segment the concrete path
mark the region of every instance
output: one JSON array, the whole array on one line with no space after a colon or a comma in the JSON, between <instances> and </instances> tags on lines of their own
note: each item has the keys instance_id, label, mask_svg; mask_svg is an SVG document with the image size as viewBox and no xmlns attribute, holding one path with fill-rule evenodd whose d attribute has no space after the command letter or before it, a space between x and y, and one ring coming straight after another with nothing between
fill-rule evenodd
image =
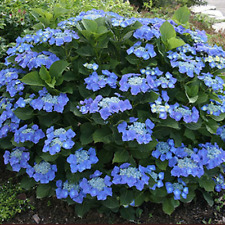
<instances>
[{"instance_id":1,"label":"concrete path","mask_svg":"<svg viewBox=\"0 0 225 225\"><path fill-rule=\"evenodd\" d=\"M202 6L197 6L191 7L191 11L195 12L196 13L200 13L205 14L215 19L215 24L213 24L213 28L218 32L218 31L223 30L225 31L225 0L207 0L205 1L209 4Z\"/></svg>"}]
</instances>

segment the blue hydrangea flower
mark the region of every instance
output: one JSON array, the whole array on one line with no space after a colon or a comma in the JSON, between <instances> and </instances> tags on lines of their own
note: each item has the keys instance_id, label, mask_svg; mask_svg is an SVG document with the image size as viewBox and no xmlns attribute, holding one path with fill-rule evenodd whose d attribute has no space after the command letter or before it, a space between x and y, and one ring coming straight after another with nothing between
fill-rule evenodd
<instances>
[{"instance_id":1,"label":"blue hydrangea flower","mask_svg":"<svg viewBox=\"0 0 225 225\"><path fill-rule=\"evenodd\" d=\"M220 191L225 189L225 185L224 176L221 174L219 174L219 175L212 178L214 181L216 185L215 187L215 191L220 192Z\"/></svg>"},{"instance_id":2,"label":"blue hydrangea flower","mask_svg":"<svg viewBox=\"0 0 225 225\"><path fill-rule=\"evenodd\" d=\"M70 155L67 159L67 161L70 165L71 171L72 173L76 173L77 171L81 172L87 169L91 169L92 164L96 164L98 162L98 158L96 156L96 152L94 148L89 148L89 150L83 150L83 148L79 148L75 153L76 154L70 154Z\"/></svg>"},{"instance_id":3,"label":"blue hydrangea flower","mask_svg":"<svg viewBox=\"0 0 225 225\"><path fill-rule=\"evenodd\" d=\"M18 143L22 142L23 143L27 141L30 141L36 144L38 143L40 139L44 138L45 136L44 132L40 129L38 129L38 125L35 124L30 128L29 129L27 124L25 125L19 129L15 131L14 136L14 140L17 144Z\"/></svg>"},{"instance_id":4,"label":"blue hydrangea flower","mask_svg":"<svg viewBox=\"0 0 225 225\"><path fill-rule=\"evenodd\" d=\"M189 191L188 187L187 187L185 182L180 178L178 178L178 182L176 183L166 182L165 184L168 195L169 194L173 193L174 195L174 199L177 200L181 199L181 197L185 199L187 198L187 193L188 195Z\"/></svg>"},{"instance_id":5,"label":"blue hydrangea flower","mask_svg":"<svg viewBox=\"0 0 225 225\"><path fill-rule=\"evenodd\" d=\"M90 70L96 71L99 67L99 65L95 63L86 63L82 65L88 69L92 69Z\"/></svg>"},{"instance_id":6,"label":"blue hydrangea flower","mask_svg":"<svg viewBox=\"0 0 225 225\"><path fill-rule=\"evenodd\" d=\"M13 171L19 172L21 168L27 168L29 166L28 162L30 158L30 154L26 150L24 147L17 147L13 149L12 152L10 152L6 150L3 156L5 165L6 164L10 164L12 168Z\"/></svg>"},{"instance_id":7,"label":"blue hydrangea flower","mask_svg":"<svg viewBox=\"0 0 225 225\"><path fill-rule=\"evenodd\" d=\"M171 112L171 107L167 102L169 101L169 97L166 91L162 91L161 96L162 97L160 97L152 103L150 103L150 105L152 113L156 113L159 114L159 118L164 119L168 118L167 117L167 114ZM163 102L164 100L164 104Z\"/></svg>"},{"instance_id":8,"label":"blue hydrangea flower","mask_svg":"<svg viewBox=\"0 0 225 225\"><path fill-rule=\"evenodd\" d=\"M180 121L183 117L183 121L186 123L197 123L199 118L199 112L196 107L194 107L191 109L185 106L179 107L181 106L177 103L174 103L176 104L170 106L170 117L176 120L176 121Z\"/></svg>"},{"instance_id":9,"label":"blue hydrangea flower","mask_svg":"<svg viewBox=\"0 0 225 225\"><path fill-rule=\"evenodd\" d=\"M86 194L84 194L80 187L80 184L78 183L72 183L67 180L64 182L61 181L63 180L57 180L56 183L57 188L56 189L56 197L59 199L63 199L68 197L68 196L74 201L81 204L83 202L83 198L86 197Z\"/></svg>"},{"instance_id":10,"label":"blue hydrangea flower","mask_svg":"<svg viewBox=\"0 0 225 225\"><path fill-rule=\"evenodd\" d=\"M115 18L115 17L111 19L112 26L117 27L119 26L124 28L131 25L136 22L136 19L134 18L125 18L121 16L120 18Z\"/></svg>"},{"instance_id":11,"label":"blue hydrangea flower","mask_svg":"<svg viewBox=\"0 0 225 225\"><path fill-rule=\"evenodd\" d=\"M132 167L131 167L129 163L124 163L119 167L115 166L112 171L111 174L111 175L113 178L112 183L117 184L126 184L130 187L136 186L137 190L142 191L144 188L144 184L148 185L149 178L146 174L146 168L141 166L140 164L138 168Z\"/></svg>"},{"instance_id":12,"label":"blue hydrangea flower","mask_svg":"<svg viewBox=\"0 0 225 225\"><path fill-rule=\"evenodd\" d=\"M216 55L218 56L209 56L204 58L204 61L207 63L209 63L209 66L212 68L224 69L225 67L225 61L224 56L220 56Z\"/></svg>"},{"instance_id":13,"label":"blue hydrangea flower","mask_svg":"<svg viewBox=\"0 0 225 225\"><path fill-rule=\"evenodd\" d=\"M122 139L123 141L127 141L138 140L136 141L140 144L145 144L149 143L152 139L151 134L152 136L153 131L152 130L154 127L155 126L153 122L149 119L146 120L145 123L137 122L138 118L135 118L131 117L129 122L129 126L125 121L121 123L117 126L119 133L122 133Z\"/></svg>"},{"instance_id":14,"label":"blue hydrangea flower","mask_svg":"<svg viewBox=\"0 0 225 225\"><path fill-rule=\"evenodd\" d=\"M217 76L214 76L208 72L209 73L202 73L201 76L199 74L198 79L203 80L206 86L211 88L215 91L222 91L223 89L224 82L222 78Z\"/></svg>"},{"instance_id":15,"label":"blue hydrangea flower","mask_svg":"<svg viewBox=\"0 0 225 225\"><path fill-rule=\"evenodd\" d=\"M158 158L162 161L168 160L172 160L173 158L173 152L175 152L176 151L175 144L173 139L168 139L167 142L158 142L158 144L156 146L156 150L152 151L152 156L158 159Z\"/></svg>"},{"instance_id":16,"label":"blue hydrangea flower","mask_svg":"<svg viewBox=\"0 0 225 225\"><path fill-rule=\"evenodd\" d=\"M124 100L121 100L117 97L106 97L104 98L100 95L98 95L94 100L91 98L83 100L85 101L80 101L81 106L80 107L78 106L79 109L82 114L93 113L99 112L103 120L105 120L110 116L115 113L124 112L124 111L132 109L132 107L128 99Z\"/></svg>"},{"instance_id":17,"label":"blue hydrangea flower","mask_svg":"<svg viewBox=\"0 0 225 225\"><path fill-rule=\"evenodd\" d=\"M108 71L109 70L102 70L102 75L98 75L97 72L94 71L90 76L84 79L85 83L86 84L87 84L86 88L93 91L96 91L100 89L106 87L104 86L108 85L112 88L116 88L117 86L117 80L118 78L116 74Z\"/></svg>"},{"instance_id":18,"label":"blue hydrangea flower","mask_svg":"<svg viewBox=\"0 0 225 225\"><path fill-rule=\"evenodd\" d=\"M139 28L134 31L133 36L137 39L143 40L144 39L148 41L149 41L153 38L155 37L158 38L162 35L161 34L159 30L160 29L155 29L154 27L150 27L146 25L143 25L143 26Z\"/></svg>"},{"instance_id":19,"label":"blue hydrangea flower","mask_svg":"<svg viewBox=\"0 0 225 225\"><path fill-rule=\"evenodd\" d=\"M216 134L219 135L222 140L225 141L225 125L222 126L217 129L217 130Z\"/></svg>"},{"instance_id":20,"label":"blue hydrangea flower","mask_svg":"<svg viewBox=\"0 0 225 225\"><path fill-rule=\"evenodd\" d=\"M174 88L175 86L176 81L177 83L177 79L173 77L171 73L168 72L164 75L166 76L160 76L159 78L155 79L155 81L156 87L162 86L160 87L164 88Z\"/></svg>"},{"instance_id":21,"label":"blue hydrangea flower","mask_svg":"<svg viewBox=\"0 0 225 225\"><path fill-rule=\"evenodd\" d=\"M225 160L225 152L223 149L219 147L217 143L214 143L214 145L208 142L204 144L199 144L200 149L199 150L199 151L191 157L198 163L203 166L206 166L207 169L212 169L222 164Z\"/></svg>"},{"instance_id":22,"label":"blue hydrangea flower","mask_svg":"<svg viewBox=\"0 0 225 225\"><path fill-rule=\"evenodd\" d=\"M89 194L93 197L97 196L97 200L106 200L107 196L112 196L112 190L111 186L112 184L111 179L107 174L104 178L100 177L103 174L99 171L97 170L93 173L95 174L90 175L90 179L88 180L85 178L84 177L80 183L80 187L82 188L83 193L88 194Z\"/></svg>"},{"instance_id":23,"label":"blue hydrangea flower","mask_svg":"<svg viewBox=\"0 0 225 225\"><path fill-rule=\"evenodd\" d=\"M133 53L137 56L137 57L142 58L145 60L147 60L156 56L156 52L154 50L154 46L152 44L148 44L148 43L143 47L141 46L142 42L138 42L136 43L131 47L127 50L128 55L129 55Z\"/></svg>"},{"instance_id":24,"label":"blue hydrangea flower","mask_svg":"<svg viewBox=\"0 0 225 225\"><path fill-rule=\"evenodd\" d=\"M6 137L9 131L10 132L15 132L18 128L20 123L20 119L12 112L16 109L12 103L11 103L13 99L3 98L5 97L0 97L0 138Z\"/></svg>"},{"instance_id":25,"label":"blue hydrangea flower","mask_svg":"<svg viewBox=\"0 0 225 225\"><path fill-rule=\"evenodd\" d=\"M29 95L29 97L24 99L23 97L18 97L20 98L16 101L15 106L19 108L24 108L27 104L30 105L30 103L33 99L35 96L34 92L33 94Z\"/></svg>"},{"instance_id":26,"label":"blue hydrangea flower","mask_svg":"<svg viewBox=\"0 0 225 225\"><path fill-rule=\"evenodd\" d=\"M188 75L190 78L194 77L194 73L198 75L199 75L201 71L205 66L204 61L203 63L200 57L195 57L194 59L186 58L185 61L178 61L172 60L170 61L171 65L173 68L178 67L180 73L184 73Z\"/></svg>"},{"instance_id":27,"label":"blue hydrangea flower","mask_svg":"<svg viewBox=\"0 0 225 225\"><path fill-rule=\"evenodd\" d=\"M201 107L202 110L207 112L207 114L211 115L218 116L222 113L225 113L225 105L224 105L217 101L211 100L210 99L210 103Z\"/></svg>"},{"instance_id":28,"label":"blue hydrangea flower","mask_svg":"<svg viewBox=\"0 0 225 225\"><path fill-rule=\"evenodd\" d=\"M150 186L148 187L152 190L155 190L156 188L160 188L164 186L163 182L164 176L164 172L161 172L157 174L158 173L154 172L156 169L155 165L148 165L146 168L146 173L150 175L155 182L155 184L154 185L150 187Z\"/></svg>"},{"instance_id":29,"label":"blue hydrangea flower","mask_svg":"<svg viewBox=\"0 0 225 225\"><path fill-rule=\"evenodd\" d=\"M34 180L43 184L49 183L50 181L54 180L55 176L56 171L57 173L57 169L56 165L51 165L50 163L43 161L42 160L39 164L35 163L34 167L31 166L27 167L26 171L29 176L34 178Z\"/></svg>"},{"instance_id":30,"label":"blue hydrangea flower","mask_svg":"<svg viewBox=\"0 0 225 225\"><path fill-rule=\"evenodd\" d=\"M52 155L53 155L60 152L61 148L70 149L72 148L75 143L72 140L72 138L76 136L75 132L70 129L66 130L63 128L55 129L54 131L54 126L49 127L46 132L47 134L47 140L45 140L45 142L44 146L42 150L44 152L48 152Z\"/></svg>"},{"instance_id":31,"label":"blue hydrangea flower","mask_svg":"<svg viewBox=\"0 0 225 225\"><path fill-rule=\"evenodd\" d=\"M39 96L37 99L33 99L30 103L30 104L34 109L38 109L39 111L42 109L48 112L57 111L55 112L63 113L64 108L67 103L68 103L69 99L65 93L59 93L61 94L57 96L53 96L49 93L48 92L46 88L44 87L43 89L39 91Z\"/></svg>"},{"instance_id":32,"label":"blue hydrangea flower","mask_svg":"<svg viewBox=\"0 0 225 225\"><path fill-rule=\"evenodd\" d=\"M152 83L150 84L147 79L139 74L130 73L128 74L124 74L121 79L119 83L120 84L120 88L119 89L124 92L127 92L130 87L130 90L132 95L136 95L141 92L144 93L145 93L151 89L155 88L154 81L150 82Z\"/></svg>"}]
</instances>

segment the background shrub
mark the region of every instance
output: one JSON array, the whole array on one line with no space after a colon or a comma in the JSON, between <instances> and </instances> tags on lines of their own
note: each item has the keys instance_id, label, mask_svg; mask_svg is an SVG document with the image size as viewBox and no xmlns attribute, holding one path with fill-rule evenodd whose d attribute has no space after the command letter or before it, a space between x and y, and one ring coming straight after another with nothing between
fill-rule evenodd
<instances>
[{"instance_id":1,"label":"background shrub","mask_svg":"<svg viewBox=\"0 0 225 225\"><path fill-rule=\"evenodd\" d=\"M80 13L78 16L59 23L57 29L47 28L16 39L16 45L7 51L7 60L8 68L0 72L1 86L1 135L0 145L4 151L4 161L11 170L20 172L23 177L21 184L26 190L37 185L36 192L38 198L54 195L71 203L75 203L77 215L82 216L92 207L96 207L103 212L110 209L114 212L120 212L123 217L132 220L138 207L147 202L161 203L165 213L170 214L181 203L191 202L196 197L196 192L200 190L206 200L212 204L211 193L224 189L223 164L225 160L224 141L224 83L222 73L225 66L223 49L217 46L212 47L207 42L207 37L203 31L193 31L184 27L188 21L190 13L185 6L174 15L174 21L155 18L126 18L114 13L94 10Z\"/></svg>"}]
</instances>

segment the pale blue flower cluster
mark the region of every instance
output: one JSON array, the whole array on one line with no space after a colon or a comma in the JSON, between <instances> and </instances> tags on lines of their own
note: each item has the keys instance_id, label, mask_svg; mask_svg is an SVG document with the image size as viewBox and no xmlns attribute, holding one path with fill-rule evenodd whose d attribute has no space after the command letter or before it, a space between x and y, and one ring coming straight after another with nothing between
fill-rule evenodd
<instances>
[{"instance_id":1,"label":"pale blue flower cluster","mask_svg":"<svg viewBox=\"0 0 225 225\"><path fill-rule=\"evenodd\" d=\"M24 89L24 85L18 78L18 74L20 73L24 73L24 71L18 69L12 68L8 68L10 69L1 70L0 73L0 88L2 87L6 87L6 91L10 94L11 97L14 97L19 91L19 94L21 94L23 89Z\"/></svg>"},{"instance_id":2,"label":"pale blue flower cluster","mask_svg":"<svg viewBox=\"0 0 225 225\"><path fill-rule=\"evenodd\" d=\"M140 164L138 168L136 168L129 165L131 164L127 163L123 163L120 167L116 166L113 169L111 173L111 175L113 178L112 183L117 184L126 184L130 187L131 187L135 186L137 190L141 191L144 189L144 185L148 185L149 177L150 176L146 175L146 168L141 166Z\"/></svg>"},{"instance_id":3,"label":"pale blue flower cluster","mask_svg":"<svg viewBox=\"0 0 225 225\"><path fill-rule=\"evenodd\" d=\"M164 172L159 172L158 174L155 172L154 172L156 169L155 165L148 165L146 168L146 174L149 174L151 177L155 182L155 184L154 185L150 187L150 186L148 187L152 190L155 190L156 188L160 188L164 186L163 182L164 176Z\"/></svg>"},{"instance_id":4,"label":"pale blue flower cluster","mask_svg":"<svg viewBox=\"0 0 225 225\"><path fill-rule=\"evenodd\" d=\"M153 45L148 43L143 47L141 46L142 42L141 43L140 41L136 43L131 47L127 50L127 54L129 55L133 53L134 54L139 58L144 58L142 59L147 60L156 56L156 52L154 51L154 47Z\"/></svg>"},{"instance_id":5,"label":"pale blue flower cluster","mask_svg":"<svg viewBox=\"0 0 225 225\"><path fill-rule=\"evenodd\" d=\"M225 141L225 125L222 126L217 129L217 130L216 134L219 135L222 140Z\"/></svg>"},{"instance_id":6,"label":"pale blue flower cluster","mask_svg":"<svg viewBox=\"0 0 225 225\"><path fill-rule=\"evenodd\" d=\"M40 139L44 138L45 136L44 132L40 129L39 129L38 125L35 124L31 126L31 128L30 129L26 123L24 126L19 129L15 131L14 136L14 141L17 143L23 143L27 141L30 141L36 144L38 143Z\"/></svg>"},{"instance_id":7,"label":"pale blue flower cluster","mask_svg":"<svg viewBox=\"0 0 225 225\"><path fill-rule=\"evenodd\" d=\"M217 76L215 76L209 73L209 72L207 73L200 73L202 74L198 76L198 79L203 80L206 86L212 88L213 91L220 91L220 93L223 89L224 82L222 78Z\"/></svg>"},{"instance_id":8,"label":"pale blue flower cluster","mask_svg":"<svg viewBox=\"0 0 225 225\"><path fill-rule=\"evenodd\" d=\"M86 194L84 194L80 187L79 183L72 183L67 180L64 182L61 181L63 180L57 180L56 183L56 197L59 199L64 199L68 197L69 196L74 202L82 204L81 203L83 202L83 198L86 197Z\"/></svg>"},{"instance_id":9,"label":"pale blue flower cluster","mask_svg":"<svg viewBox=\"0 0 225 225\"><path fill-rule=\"evenodd\" d=\"M129 122L130 123L128 123L124 121L117 126L119 133L122 133L122 140L125 141L131 141L135 140L140 144L145 144L149 143L152 139L151 134L152 136L153 131L151 130L154 128L155 124L149 119L146 120L145 123L140 122L136 121L138 120L138 118L130 117Z\"/></svg>"},{"instance_id":10,"label":"pale blue flower cluster","mask_svg":"<svg viewBox=\"0 0 225 225\"><path fill-rule=\"evenodd\" d=\"M64 128L54 129L54 126L49 127L46 132L47 134L47 140L45 140L45 142L44 146L42 150L44 152L48 152L52 155L54 155L60 152L61 150L61 148L67 149L71 149L75 143L72 140L72 138L76 136L75 132L70 129L66 130Z\"/></svg>"},{"instance_id":11,"label":"pale blue flower cluster","mask_svg":"<svg viewBox=\"0 0 225 225\"><path fill-rule=\"evenodd\" d=\"M225 67L225 61L224 56L212 56L210 55L204 58L204 62L208 63L211 68L213 68L224 69Z\"/></svg>"},{"instance_id":12,"label":"pale blue flower cluster","mask_svg":"<svg viewBox=\"0 0 225 225\"><path fill-rule=\"evenodd\" d=\"M19 172L21 168L27 168L29 166L28 162L30 158L30 156L29 152L25 151L28 150L23 147L17 147L13 149L12 152L10 152L6 150L3 156L4 160L4 164L10 164L12 168L13 171Z\"/></svg>"},{"instance_id":13,"label":"pale blue flower cluster","mask_svg":"<svg viewBox=\"0 0 225 225\"><path fill-rule=\"evenodd\" d=\"M182 199L181 198L181 197L185 199L187 198L187 193L188 195L189 191L188 187L187 187L185 182L180 178L178 178L178 182L176 183L167 182L165 183L166 189L168 194L172 194L173 193L175 201L176 200Z\"/></svg>"},{"instance_id":14,"label":"pale blue flower cluster","mask_svg":"<svg viewBox=\"0 0 225 225\"><path fill-rule=\"evenodd\" d=\"M22 68L24 68L28 67L29 70L43 66L46 66L47 69L49 69L53 63L59 60L60 60L56 55L52 53L47 51L43 51L38 53L33 51L27 51L21 54L18 54L15 60Z\"/></svg>"},{"instance_id":15,"label":"pale blue flower cluster","mask_svg":"<svg viewBox=\"0 0 225 225\"><path fill-rule=\"evenodd\" d=\"M225 151L221 148L219 147L217 143L214 143L214 145L208 142L204 144L199 144L200 149L199 150L193 157L194 161L198 162L200 165L205 166L206 166L207 169L212 169L220 165L225 162Z\"/></svg>"},{"instance_id":16,"label":"pale blue flower cluster","mask_svg":"<svg viewBox=\"0 0 225 225\"><path fill-rule=\"evenodd\" d=\"M199 118L199 112L196 107L192 107L192 109L188 109L190 108L186 106L182 106L182 108L178 103L174 103L176 104L170 106L170 117L176 120L176 121L180 121L182 118L185 123L197 123Z\"/></svg>"},{"instance_id":17,"label":"pale blue flower cluster","mask_svg":"<svg viewBox=\"0 0 225 225\"><path fill-rule=\"evenodd\" d=\"M96 72L95 71L88 77L84 79L86 86L87 89L94 91L94 92L103 88L107 85L108 85L112 88L116 88L117 86L117 80L118 78L116 74L107 70L102 70L102 74L100 75Z\"/></svg>"},{"instance_id":18,"label":"pale blue flower cluster","mask_svg":"<svg viewBox=\"0 0 225 225\"><path fill-rule=\"evenodd\" d=\"M9 131L10 132L15 132L18 128L20 123L20 119L14 114L15 107L14 106L11 102L13 101L7 98L1 97L0 98L0 134L0 138L6 137Z\"/></svg>"},{"instance_id":19,"label":"pale blue flower cluster","mask_svg":"<svg viewBox=\"0 0 225 225\"><path fill-rule=\"evenodd\" d=\"M34 178L34 180L43 184L46 184L50 182L51 181L53 181L55 177L55 173L57 172L57 168L56 165L52 165L48 162L42 161L39 164L35 163L33 167L32 166L28 166L26 169L26 172L29 176Z\"/></svg>"},{"instance_id":20,"label":"pale blue flower cluster","mask_svg":"<svg viewBox=\"0 0 225 225\"><path fill-rule=\"evenodd\" d=\"M79 109L82 114L93 113L94 113L98 112L103 120L105 120L110 116L115 113L124 112L124 111L132 109L132 106L129 100L128 99L124 100L120 100L119 97L106 97L104 98L100 95L98 95L94 100L91 98L83 100L85 101L80 101L81 106L78 106Z\"/></svg>"},{"instance_id":21,"label":"pale blue flower cluster","mask_svg":"<svg viewBox=\"0 0 225 225\"><path fill-rule=\"evenodd\" d=\"M87 169L91 169L92 164L96 164L98 162L98 158L97 158L95 149L93 148L89 148L89 150L83 150L83 148L81 148L77 150L76 149L75 154L70 154L68 158L67 157L67 161L70 165L71 171L72 173L76 173L77 171L82 172Z\"/></svg>"},{"instance_id":22,"label":"pale blue flower cluster","mask_svg":"<svg viewBox=\"0 0 225 225\"><path fill-rule=\"evenodd\" d=\"M144 39L148 41L149 41L153 38L155 37L158 38L162 35L161 34L159 30L160 29L155 29L154 27L150 27L146 25L143 25L143 26L137 29L133 34L133 36L137 39L143 40Z\"/></svg>"},{"instance_id":23,"label":"pale blue flower cluster","mask_svg":"<svg viewBox=\"0 0 225 225\"><path fill-rule=\"evenodd\" d=\"M45 87L43 89L38 92L39 93L39 97L35 99L33 99L30 103L31 107L33 107L36 111L36 109L40 111L42 109L48 112L57 111L55 112L63 113L64 108L68 102L69 100L69 99L65 93L60 93L60 95L56 96L55 94L54 96L49 93Z\"/></svg>"},{"instance_id":24,"label":"pale blue flower cluster","mask_svg":"<svg viewBox=\"0 0 225 225\"><path fill-rule=\"evenodd\" d=\"M104 178L100 177L102 174L103 173L97 170L93 173L95 174L90 175L90 179L83 178L80 183L80 187L82 188L83 193L88 194L89 194L93 197L97 197L97 200L106 200L107 196L112 196L112 190L111 186L112 184L111 179L107 174Z\"/></svg>"},{"instance_id":25,"label":"pale blue flower cluster","mask_svg":"<svg viewBox=\"0 0 225 225\"><path fill-rule=\"evenodd\" d=\"M225 101L221 102L214 100L210 100L210 103L205 105L201 107L201 110L206 111L207 114L211 115L218 116L222 113L225 113Z\"/></svg>"},{"instance_id":26,"label":"pale blue flower cluster","mask_svg":"<svg viewBox=\"0 0 225 225\"><path fill-rule=\"evenodd\" d=\"M219 175L212 178L214 180L215 184L216 184L215 189L217 192L221 192L220 191L225 189L225 185L224 176L220 173Z\"/></svg>"}]
</instances>

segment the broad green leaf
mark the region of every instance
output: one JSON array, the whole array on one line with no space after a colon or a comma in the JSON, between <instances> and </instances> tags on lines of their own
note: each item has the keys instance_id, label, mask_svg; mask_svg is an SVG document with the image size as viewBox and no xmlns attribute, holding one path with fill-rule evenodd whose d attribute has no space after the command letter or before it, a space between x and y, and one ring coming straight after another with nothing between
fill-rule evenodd
<instances>
[{"instance_id":1,"label":"broad green leaf","mask_svg":"<svg viewBox=\"0 0 225 225\"><path fill-rule=\"evenodd\" d=\"M202 121L200 118L197 123L186 123L184 124L188 129L193 130L197 130L201 128L202 126Z\"/></svg>"},{"instance_id":2,"label":"broad green leaf","mask_svg":"<svg viewBox=\"0 0 225 225\"><path fill-rule=\"evenodd\" d=\"M130 207L126 208L121 208L120 211L121 216L125 219L130 221L134 221L135 219L135 212L134 208Z\"/></svg>"},{"instance_id":3,"label":"broad green leaf","mask_svg":"<svg viewBox=\"0 0 225 225\"><path fill-rule=\"evenodd\" d=\"M204 175L199 179L198 180L200 187L204 188L205 190L205 191L209 192L214 191L215 183L212 178L206 175Z\"/></svg>"},{"instance_id":4,"label":"broad green leaf","mask_svg":"<svg viewBox=\"0 0 225 225\"><path fill-rule=\"evenodd\" d=\"M33 179L29 177L26 177L24 176L21 181L20 184L21 187L26 190L29 190L36 185L36 181Z\"/></svg>"},{"instance_id":5,"label":"broad green leaf","mask_svg":"<svg viewBox=\"0 0 225 225\"><path fill-rule=\"evenodd\" d=\"M163 204L163 210L166 214L171 215L175 209L175 208L179 206L179 204L180 204L178 200L174 200L174 198L167 198L163 201L162 206Z\"/></svg>"},{"instance_id":6,"label":"broad green leaf","mask_svg":"<svg viewBox=\"0 0 225 225\"><path fill-rule=\"evenodd\" d=\"M86 202L81 203L83 204L76 204L75 207L75 211L78 217L83 218L83 217L90 209L90 205Z\"/></svg>"},{"instance_id":7,"label":"broad green leaf","mask_svg":"<svg viewBox=\"0 0 225 225\"><path fill-rule=\"evenodd\" d=\"M121 207L120 206L119 201L116 199L112 197L108 197L106 200L102 201L102 204L106 207L110 209L113 209Z\"/></svg>"},{"instance_id":8,"label":"broad green leaf","mask_svg":"<svg viewBox=\"0 0 225 225\"><path fill-rule=\"evenodd\" d=\"M166 170L168 166L168 161L167 160L163 161L162 161L158 159L156 159L155 162L157 167L161 170Z\"/></svg>"},{"instance_id":9,"label":"broad green leaf","mask_svg":"<svg viewBox=\"0 0 225 225\"><path fill-rule=\"evenodd\" d=\"M82 23L87 31L94 32L94 33L97 32L98 24L93 20L84 19L83 18Z\"/></svg>"},{"instance_id":10,"label":"broad green leaf","mask_svg":"<svg viewBox=\"0 0 225 225\"><path fill-rule=\"evenodd\" d=\"M181 7L177 10L176 10L172 18L174 21L180 24L184 25L188 23L190 16L190 11L187 6L182 6L184 7Z\"/></svg>"},{"instance_id":11,"label":"broad green leaf","mask_svg":"<svg viewBox=\"0 0 225 225\"><path fill-rule=\"evenodd\" d=\"M145 191L140 191L142 192L137 192L139 193L135 196L134 201L135 199L135 206L139 206L142 205L145 200L146 196L144 192Z\"/></svg>"},{"instance_id":12,"label":"broad green leaf","mask_svg":"<svg viewBox=\"0 0 225 225\"><path fill-rule=\"evenodd\" d=\"M124 189L123 189L120 194L120 205L127 206L134 200L134 195L132 190Z\"/></svg>"},{"instance_id":13,"label":"broad green leaf","mask_svg":"<svg viewBox=\"0 0 225 225\"><path fill-rule=\"evenodd\" d=\"M158 142L157 141L154 137L153 140L147 144L139 144L138 147L137 147L140 152L150 152L154 149Z\"/></svg>"},{"instance_id":14,"label":"broad green leaf","mask_svg":"<svg viewBox=\"0 0 225 225\"><path fill-rule=\"evenodd\" d=\"M225 118L225 113L222 113L218 116L210 115L211 118L216 121L219 122L223 121Z\"/></svg>"},{"instance_id":15,"label":"broad green leaf","mask_svg":"<svg viewBox=\"0 0 225 225\"><path fill-rule=\"evenodd\" d=\"M106 143L110 143L112 139L112 132L110 128L105 126L105 127L100 128L96 130L93 134L93 137L94 143L101 142Z\"/></svg>"},{"instance_id":16,"label":"broad green leaf","mask_svg":"<svg viewBox=\"0 0 225 225\"><path fill-rule=\"evenodd\" d=\"M39 156L45 161L50 162L55 162L55 161L58 157L60 155L54 154L56 155L51 155L48 153L43 153Z\"/></svg>"},{"instance_id":17,"label":"broad green leaf","mask_svg":"<svg viewBox=\"0 0 225 225\"><path fill-rule=\"evenodd\" d=\"M215 134L219 126L219 124L214 120L211 119L207 121L209 122L206 123L206 128L211 134Z\"/></svg>"},{"instance_id":18,"label":"broad green leaf","mask_svg":"<svg viewBox=\"0 0 225 225\"><path fill-rule=\"evenodd\" d=\"M48 70L42 65L40 70L39 73L41 79L46 82L51 82L51 77Z\"/></svg>"},{"instance_id":19,"label":"broad green leaf","mask_svg":"<svg viewBox=\"0 0 225 225\"><path fill-rule=\"evenodd\" d=\"M168 46L168 50L171 50L184 45L186 44L183 40L175 37L173 37L167 40Z\"/></svg>"},{"instance_id":20,"label":"broad green leaf","mask_svg":"<svg viewBox=\"0 0 225 225\"><path fill-rule=\"evenodd\" d=\"M172 38L175 38L176 36L176 32L173 26L167 21L165 22L164 22L160 28L161 37L163 42L166 43L167 43L168 40Z\"/></svg>"},{"instance_id":21,"label":"broad green leaf","mask_svg":"<svg viewBox=\"0 0 225 225\"><path fill-rule=\"evenodd\" d=\"M178 130L180 130L181 129L178 121L175 121L175 120L171 118L167 118L167 119L160 121L160 122L159 126L163 126L172 128Z\"/></svg>"},{"instance_id":22,"label":"broad green leaf","mask_svg":"<svg viewBox=\"0 0 225 225\"><path fill-rule=\"evenodd\" d=\"M214 200L211 194L205 191L202 191L204 199L206 200L210 207L212 207L214 204Z\"/></svg>"},{"instance_id":23,"label":"broad green leaf","mask_svg":"<svg viewBox=\"0 0 225 225\"><path fill-rule=\"evenodd\" d=\"M186 128L184 134L184 136L188 138L193 141L195 141L195 133L191 130Z\"/></svg>"},{"instance_id":24,"label":"broad green leaf","mask_svg":"<svg viewBox=\"0 0 225 225\"><path fill-rule=\"evenodd\" d=\"M34 72L31 72L27 74L23 77L20 80L26 84L30 85L39 86L45 86L45 82L41 79L37 71L32 71Z\"/></svg>"},{"instance_id":25,"label":"broad green leaf","mask_svg":"<svg viewBox=\"0 0 225 225\"><path fill-rule=\"evenodd\" d=\"M127 161L129 158L129 154L127 150L125 149L121 151L121 150L115 152L113 160L113 163L120 163L127 162Z\"/></svg>"},{"instance_id":26,"label":"broad green leaf","mask_svg":"<svg viewBox=\"0 0 225 225\"><path fill-rule=\"evenodd\" d=\"M68 62L63 60L59 60L59 61L54 62L51 66L49 70L49 72L51 76L51 77L55 77L56 81L57 81L57 80L61 75L62 77L62 73L65 71L69 64Z\"/></svg>"},{"instance_id":27,"label":"broad green leaf","mask_svg":"<svg viewBox=\"0 0 225 225\"><path fill-rule=\"evenodd\" d=\"M194 81L190 83L185 85L184 88L185 86L185 93L189 101L189 103L195 103L198 99L199 85L199 81Z\"/></svg>"},{"instance_id":28,"label":"broad green leaf","mask_svg":"<svg viewBox=\"0 0 225 225\"><path fill-rule=\"evenodd\" d=\"M88 46L85 46L81 47L75 51L81 56L93 56L94 55L93 48L94 47Z\"/></svg>"},{"instance_id":29,"label":"broad green leaf","mask_svg":"<svg viewBox=\"0 0 225 225\"><path fill-rule=\"evenodd\" d=\"M39 184L39 185L36 190L36 194L37 198L43 198L49 196L49 195L51 191L51 186L48 184Z\"/></svg>"},{"instance_id":30,"label":"broad green leaf","mask_svg":"<svg viewBox=\"0 0 225 225\"><path fill-rule=\"evenodd\" d=\"M80 136L80 140L82 145L86 145L94 141L93 140L92 134L94 133L95 128L96 127L92 126L92 124L88 122L83 124L80 127L80 132L81 132Z\"/></svg>"},{"instance_id":31,"label":"broad green leaf","mask_svg":"<svg viewBox=\"0 0 225 225\"><path fill-rule=\"evenodd\" d=\"M13 111L16 116L20 119L23 120L27 120L33 117L33 109L29 108L18 108Z\"/></svg>"}]
</instances>

